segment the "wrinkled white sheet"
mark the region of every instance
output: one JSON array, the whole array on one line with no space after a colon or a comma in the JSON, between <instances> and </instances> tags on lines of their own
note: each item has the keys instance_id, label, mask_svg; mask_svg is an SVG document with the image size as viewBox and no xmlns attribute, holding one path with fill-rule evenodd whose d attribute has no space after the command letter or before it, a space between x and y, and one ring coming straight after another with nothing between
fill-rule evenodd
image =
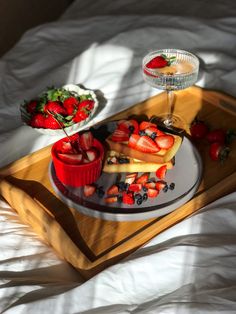
<instances>
[{"instance_id":1,"label":"wrinkled white sheet","mask_svg":"<svg viewBox=\"0 0 236 314\"><path fill-rule=\"evenodd\" d=\"M172 47L185 49L197 54L201 61L200 73L197 85L202 87L219 89L236 97L236 5L230 1L168 1L155 0L137 1L132 0L106 1L86 1L76 0L59 21L40 26L27 32L16 46L0 60L0 167L57 140L37 133L22 125L18 108L19 103L36 95L48 86L54 85L58 86L68 83L80 83L86 87L102 92L107 103L102 106L90 125L149 97L159 92L149 87L143 82L141 74L141 59L152 48ZM236 313L236 281L235 274L236 258L236 193L228 196L192 217L161 234L127 260L112 267L84 283L77 272L55 255L53 251L38 240L36 235L26 226L20 223L17 216L3 201L0 205L0 313L48 313L52 311L59 313L216 313Z\"/></svg>"}]
</instances>

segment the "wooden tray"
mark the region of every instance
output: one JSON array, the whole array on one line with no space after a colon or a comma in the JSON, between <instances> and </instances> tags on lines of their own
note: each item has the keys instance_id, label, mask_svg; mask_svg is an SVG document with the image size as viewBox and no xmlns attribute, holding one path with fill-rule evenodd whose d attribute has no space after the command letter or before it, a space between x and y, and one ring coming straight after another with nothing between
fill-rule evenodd
<instances>
[{"instance_id":1,"label":"wooden tray","mask_svg":"<svg viewBox=\"0 0 236 314\"><path fill-rule=\"evenodd\" d=\"M1 169L0 194L18 213L21 220L25 223L30 225L42 240L52 246L58 254L76 268L84 278L88 279L105 268L117 262L142 246L156 235L192 214L205 205L235 190L236 186L236 140L231 146L231 152L227 161L223 164L211 161L208 155L208 147L205 142L198 146L204 165L204 176L196 196L186 204L173 212L161 218L135 222L119 222L105 221L83 215L62 203L55 194L49 181L48 172L51 145L25 157ZM191 123L196 116L205 121L212 127L235 128L236 120L236 99L218 92L204 90L196 87L177 92L175 111L184 116L187 122ZM139 115L144 114L150 117L163 111L167 103L164 93L136 105L125 111L110 118L109 120L124 118L133 115Z\"/></svg>"}]
</instances>

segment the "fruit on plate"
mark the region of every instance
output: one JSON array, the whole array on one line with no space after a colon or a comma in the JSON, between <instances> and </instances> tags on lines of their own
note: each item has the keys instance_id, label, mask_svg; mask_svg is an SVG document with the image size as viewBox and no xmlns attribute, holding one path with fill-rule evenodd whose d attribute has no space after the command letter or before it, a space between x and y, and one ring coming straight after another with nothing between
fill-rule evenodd
<instances>
[{"instance_id":1,"label":"fruit on plate","mask_svg":"<svg viewBox=\"0 0 236 314\"><path fill-rule=\"evenodd\" d=\"M125 205L132 206L136 203L138 206L150 199L156 198L161 193L166 193L167 191L171 191L175 189L175 185L174 181L169 184L165 181L154 177L150 178L150 172L145 172L143 173L127 173L122 181L117 181L112 184L108 187L103 201L107 204L120 203Z\"/></svg>"},{"instance_id":2,"label":"fruit on plate","mask_svg":"<svg viewBox=\"0 0 236 314\"><path fill-rule=\"evenodd\" d=\"M128 128L120 127L125 125L125 120L120 120L123 122L118 121L116 127L114 131L106 140L110 150L112 150L130 157L144 162L157 163L159 164L169 162L176 154L182 142L182 137L177 135L170 134L158 129L157 125L148 121L143 121L139 123L136 121L135 127ZM129 123L129 122L131 120L126 120Z\"/></svg>"},{"instance_id":3,"label":"fruit on plate","mask_svg":"<svg viewBox=\"0 0 236 314\"><path fill-rule=\"evenodd\" d=\"M36 98L32 100L28 101L21 105L21 111L22 119L25 123L34 128L51 129L58 129L72 126L87 119L93 112L97 103L96 95L91 91L82 90L77 85L73 85L75 90L66 87L54 88L55 87L49 88Z\"/></svg>"},{"instance_id":4,"label":"fruit on plate","mask_svg":"<svg viewBox=\"0 0 236 314\"><path fill-rule=\"evenodd\" d=\"M134 172L156 172L161 166L166 165L167 169L172 169L173 167L173 161L171 160L165 163L146 162L130 157L118 152L109 150L106 154L105 161L104 159L103 171L107 173L111 173Z\"/></svg>"}]
</instances>

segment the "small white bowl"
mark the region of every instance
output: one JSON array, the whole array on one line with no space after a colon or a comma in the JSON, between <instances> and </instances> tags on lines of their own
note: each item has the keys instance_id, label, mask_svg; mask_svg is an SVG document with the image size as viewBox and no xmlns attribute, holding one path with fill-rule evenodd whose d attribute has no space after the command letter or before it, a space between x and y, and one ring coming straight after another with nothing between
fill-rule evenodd
<instances>
[{"instance_id":1,"label":"small white bowl","mask_svg":"<svg viewBox=\"0 0 236 314\"><path fill-rule=\"evenodd\" d=\"M91 95L91 97L94 101L94 106L89 115L86 119L83 120L68 127L63 128L69 136L70 135L75 133L80 130L79 129L87 124L91 119L96 111L98 107L98 100L95 93L92 90L84 89L74 84L68 84L61 87L69 91L72 91L79 95ZM62 129L56 129L36 128L32 127L27 123L31 117L29 113L28 113L24 104L21 104L20 107L21 116L22 122L31 128L42 134L49 135L61 136L65 136L65 134Z\"/></svg>"}]
</instances>

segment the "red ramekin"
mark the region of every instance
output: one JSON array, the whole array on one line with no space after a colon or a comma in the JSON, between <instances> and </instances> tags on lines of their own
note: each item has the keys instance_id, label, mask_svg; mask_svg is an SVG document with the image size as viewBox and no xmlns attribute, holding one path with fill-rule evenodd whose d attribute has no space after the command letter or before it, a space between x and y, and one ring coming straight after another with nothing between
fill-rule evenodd
<instances>
[{"instance_id":1,"label":"red ramekin","mask_svg":"<svg viewBox=\"0 0 236 314\"><path fill-rule=\"evenodd\" d=\"M63 141L68 141L68 138L64 138L54 143L51 150L51 154L56 174L58 178L64 185L68 185L74 187L78 187L94 183L98 179L101 174L104 154L104 149L102 144L96 139L93 140L93 146L97 149L99 153L98 157L93 161L89 163L81 164L76 165L67 163L59 159L56 152L60 151L61 143Z\"/></svg>"}]
</instances>

